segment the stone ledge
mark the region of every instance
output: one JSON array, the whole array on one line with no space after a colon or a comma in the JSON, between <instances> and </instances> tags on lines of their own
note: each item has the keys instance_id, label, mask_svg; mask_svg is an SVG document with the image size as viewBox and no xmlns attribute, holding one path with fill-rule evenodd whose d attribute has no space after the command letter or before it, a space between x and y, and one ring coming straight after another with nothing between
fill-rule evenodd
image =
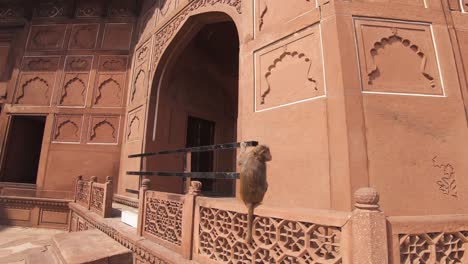
<instances>
[{"instance_id":1,"label":"stone ledge","mask_svg":"<svg viewBox=\"0 0 468 264\"><path fill-rule=\"evenodd\" d=\"M63 261L65 263L118 263L122 264L126 263L131 264L133 260L131 251L121 245L117 242L98 230L94 229L81 232L58 234L53 237L54 245L58 250L59 256Z\"/></svg>"},{"instance_id":2,"label":"stone ledge","mask_svg":"<svg viewBox=\"0 0 468 264\"><path fill-rule=\"evenodd\" d=\"M139 204L139 200L134 198L123 196L124 195L114 194L113 201L117 203L118 203L135 208L138 208Z\"/></svg>"},{"instance_id":3,"label":"stone ledge","mask_svg":"<svg viewBox=\"0 0 468 264\"><path fill-rule=\"evenodd\" d=\"M103 218L96 214L87 210L81 206L75 203L70 203L69 206L72 212L85 221L91 226L99 230L133 252L135 257L139 260L145 263L167 263L182 264L187 263L196 264L197 262L185 259L181 255L145 238L138 236L136 229L129 226L123 223L117 218Z\"/></svg>"}]
</instances>

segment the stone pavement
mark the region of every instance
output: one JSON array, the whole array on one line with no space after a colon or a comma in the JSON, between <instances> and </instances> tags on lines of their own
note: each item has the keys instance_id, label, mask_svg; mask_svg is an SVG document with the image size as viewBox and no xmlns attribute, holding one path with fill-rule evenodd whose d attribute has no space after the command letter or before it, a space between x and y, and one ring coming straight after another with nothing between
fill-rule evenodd
<instances>
[{"instance_id":1,"label":"stone pavement","mask_svg":"<svg viewBox=\"0 0 468 264\"><path fill-rule=\"evenodd\" d=\"M51 251L51 249L53 242L52 237L57 234L65 233L65 231L58 230L34 228L20 227L0 226L0 264L21 264L19 263L49 264L60 263L59 261Z\"/></svg>"}]
</instances>

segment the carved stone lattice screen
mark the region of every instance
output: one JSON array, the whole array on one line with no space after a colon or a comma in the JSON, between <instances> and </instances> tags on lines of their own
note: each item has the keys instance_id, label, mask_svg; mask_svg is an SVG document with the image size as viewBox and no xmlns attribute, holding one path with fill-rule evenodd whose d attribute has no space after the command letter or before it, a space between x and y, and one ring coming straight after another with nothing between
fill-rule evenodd
<instances>
[{"instance_id":1,"label":"carved stone lattice screen","mask_svg":"<svg viewBox=\"0 0 468 264\"><path fill-rule=\"evenodd\" d=\"M145 198L145 215L143 228L143 232L152 236L155 236L163 240L178 246L180 246L182 242L182 218L184 202L183 199L177 199L177 201L166 200L160 197L155 197L148 192Z\"/></svg>"},{"instance_id":2,"label":"carved stone lattice screen","mask_svg":"<svg viewBox=\"0 0 468 264\"><path fill-rule=\"evenodd\" d=\"M329 264L342 263L341 242L342 233L340 228L307 222L287 220L274 217L256 216L253 225L253 239L251 244L246 243L244 239L247 231L247 215L244 213L200 206L198 210L199 220L195 251L195 255L213 263L306 263L311 264L320 263Z\"/></svg>"},{"instance_id":3,"label":"carved stone lattice screen","mask_svg":"<svg viewBox=\"0 0 468 264\"><path fill-rule=\"evenodd\" d=\"M106 177L106 182L102 183L92 182L91 189L91 197L89 209L99 214L103 217L111 217L112 213L113 188L112 177Z\"/></svg>"},{"instance_id":4,"label":"carved stone lattice screen","mask_svg":"<svg viewBox=\"0 0 468 264\"><path fill-rule=\"evenodd\" d=\"M444 216L433 216L429 218L425 217L406 217L406 219L397 217L388 217L391 227L392 237L393 243L392 256L394 264L433 263L468 263L468 231L466 227L466 221L468 221L468 217L462 216L458 219L449 220ZM450 225L446 224L450 221Z\"/></svg>"},{"instance_id":5,"label":"carved stone lattice screen","mask_svg":"<svg viewBox=\"0 0 468 264\"><path fill-rule=\"evenodd\" d=\"M459 232L441 233L412 234L414 235L405 234L399 235L400 245L400 259L402 264L419 263L465 263L468 259L465 255L465 252L468 246L467 244L468 240L468 231L463 231Z\"/></svg>"},{"instance_id":6,"label":"carved stone lattice screen","mask_svg":"<svg viewBox=\"0 0 468 264\"><path fill-rule=\"evenodd\" d=\"M90 182L81 180L77 180L76 194L75 195L76 202L86 207L88 207L88 206L90 199Z\"/></svg>"},{"instance_id":7,"label":"carved stone lattice screen","mask_svg":"<svg viewBox=\"0 0 468 264\"><path fill-rule=\"evenodd\" d=\"M188 258L190 257L192 241L194 200L195 195L191 194L182 195L145 190L140 190L140 207L142 211L139 216L139 226L138 228L140 235L158 243Z\"/></svg>"},{"instance_id":8,"label":"carved stone lattice screen","mask_svg":"<svg viewBox=\"0 0 468 264\"><path fill-rule=\"evenodd\" d=\"M90 207L94 209L99 211L103 211L104 209L104 199L105 191L104 187L98 186L95 185L97 184L93 184L91 192L91 196L92 198L90 203Z\"/></svg>"},{"instance_id":9,"label":"carved stone lattice screen","mask_svg":"<svg viewBox=\"0 0 468 264\"><path fill-rule=\"evenodd\" d=\"M75 202L79 204L87 209L92 211L98 214L103 217L110 217L112 212L113 188L112 177L106 177L106 183L97 183L97 177L93 176L90 181L86 181L80 176L76 181L75 198Z\"/></svg>"}]
</instances>

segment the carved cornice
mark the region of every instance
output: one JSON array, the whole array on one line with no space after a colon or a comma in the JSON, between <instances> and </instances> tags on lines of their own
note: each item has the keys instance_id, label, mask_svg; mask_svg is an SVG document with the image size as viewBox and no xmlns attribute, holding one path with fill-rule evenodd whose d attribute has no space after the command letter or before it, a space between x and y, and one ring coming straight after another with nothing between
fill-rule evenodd
<instances>
[{"instance_id":1,"label":"carved cornice","mask_svg":"<svg viewBox=\"0 0 468 264\"><path fill-rule=\"evenodd\" d=\"M117 203L118 203L135 208L138 208L139 204L138 200L136 199L131 198L115 194L114 193L113 201Z\"/></svg>"},{"instance_id":2,"label":"carved cornice","mask_svg":"<svg viewBox=\"0 0 468 264\"><path fill-rule=\"evenodd\" d=\"M126 17L138 15L142 0L77 0L73 1L65 0L4 0L0 2L0 22L5 19L14 19L23 18L30 19L32 17L41 19L46 18L75 17L80 18L99 17L105 15L111 17Z\"/></svg>"},{"instance_id":3,"label":"carved cornice","mask_svg":"<svg viewBox=\"0 0 468 264\"><path fill-rule=\"evenodd\" d=\"M17 205L36 206L44 206L59 207L63 207L68 208L68 203L69 205L70 201L62 200L63 201L57 200L52 200L37 198L15 197L0 197L0 204L13 204Z\"/></svg>"}]
</instances>

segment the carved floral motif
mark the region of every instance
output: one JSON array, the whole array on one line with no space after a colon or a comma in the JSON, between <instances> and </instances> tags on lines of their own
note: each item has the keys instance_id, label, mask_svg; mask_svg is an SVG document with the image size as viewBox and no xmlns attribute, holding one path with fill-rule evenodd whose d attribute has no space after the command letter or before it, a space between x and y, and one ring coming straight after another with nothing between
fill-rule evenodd
<instances>
[{"instance_id":1,"label":"carved floral motif","mask_svg":"<svg viewBox=\"0 0 468 264\"><path fill-rule=\"evenodd\" d=\"M59 57L25 57L22 64L22 70L25 71L53 71L57 70L59 61Z\"/></svg>"},{"instance_id":2,"label":"carved floral motif","mask_svg":"<svg viewBox=\"0 0 468 264\"><path fill-rule=\"evenodd\" d=\"M38 6L35 10L34 14L38 17L52 18L65 16L65 6L66 2L64 1L56 0L53 0L49 1L40 1Z\"/></svg>"},{"instance_id":3,"label":"carved floral motif","mask_svg":"<svg viewBox=\"0 0 468 264\"><path fill-rule=\"evenodd\" d=\"M139 63L140 64L146 60L148 59L149 51L149 47L146 45L139 49L137 53L137 59Z\"/></svg>"},{"instance_id":4,"label":"carved floral motif","mask_svg":"<svg viewBox=\"0 0 468 264\"><path fill-rule=\"evenodd\" d=\"M458 198L457 185L457 184L454 167L449 163L445 164L440 164L437 160L438 156L435 156L432 160L433 164L433 167L438 168L442 171L442 175L438 181L435 183L438 185L439 189L443 194L456 198Z\"/></svg>"},{"instance_id":5,"label":"carved floral motif","mask_svg":"<svg viewBox=\"0 0 468 264\"><path fill-rule=\"evenodd\" d=\"M92 198L90 202L90 206L101 211L104 210L104 206L103 208L104 202L104 188L96 186L93 186L91 196Z\"/></svg>"},{"instance_id":6,"label":"carved floral motif","mask_svg":"<svg viewBox=\"0 0 468 264\"><path fill-rule=\"evenodd\" d=\"M65 69L66 71L83 72L89 71L91 69L92 59L94 59L90 56L77 56L75 57L68 57L67 60Z\"/></svg>"},{"instance_id":7,"label":"carved floral motif","mask_svg":"<svg viewBox=\"0 0 468 264\"><path fill-rule=\"evenodd\" d=\"M96 41L99 27L100 26L96 24L92 24L90 25L74 25L72 30L69 47L72 49L93 49L95 46Z\"/></svg>"},{"instance_id":8,"label":"carved floral motif","mask_svg":"<svg viewBox=\"0 0 468 264\"><path fill-rule=\"evenodd\" d=\"M127 63L127 57L119 56L101 56L100 59L99 65L99 69L100 71L111 72L115 71L122 72L126 71Z\"/></svg>"},{"instance_id":9,"label":"carved floral motif","mask_svg":"<svg viewBox=\"0 0 468 264\"><path fill-rule=\"evenodd\" d=\"M87 0L85 1L83 0L78 2L78 5L75 12L75 16L78 17L97 17L101 16L103 10L102 9L102 5L101 1L97 0Z\"/></svg>"},{"instance_id":10,"label":"carved floral motif","mask_svg":"<svg viewBox=\"0 0 468 264\"><path fill-rule=\"evenodd\" d=\"M65 33L66 25L50 25L46 26L40 25L32 26L31 29L30 39L28 47L35 50L40 50L57 49L62 48L63 41Z\"/></svg>"},{"instance_id":11,"label":"carved floral motif","mask_svg":"<svg viewBox=\"0 0 468 264\"><path fill-rule=\"evenodd\" d=\"M86 181L78 181L78 186L76 196L76 201L87 206L90 198L89 195L90 187L90 183Z\"/></svg>"},{"instance_id":12,"label":"carved floral motif","mask_svg":"<svg viewBox=\"0 0 468 264\"><path fill-rule=\"evenodd\" d=\"M247 229L247 214L211 208L200 207L200 216L198 253L217 262L230 263L307 263L311 264L322 263L333 264L342 262L340 247L341 230L337 227L323 226L311 223L292 221L269 217L255 217L253 225L253 244L247 244L244 239Z\"/></svg>"},{"instance_id":13,"label":"carved floral motif","mask_svg":"<svg viewBox=\"0 0 468 264\"><path fill-rule=\"evenodd\" d=\"M3 7L2 5L0 8L0 19L16 18L20 18L24 16L25 15L24 8L25 7L19 6L15 1L12 1L5 3Z\"/></svg>"}]
</instances>

